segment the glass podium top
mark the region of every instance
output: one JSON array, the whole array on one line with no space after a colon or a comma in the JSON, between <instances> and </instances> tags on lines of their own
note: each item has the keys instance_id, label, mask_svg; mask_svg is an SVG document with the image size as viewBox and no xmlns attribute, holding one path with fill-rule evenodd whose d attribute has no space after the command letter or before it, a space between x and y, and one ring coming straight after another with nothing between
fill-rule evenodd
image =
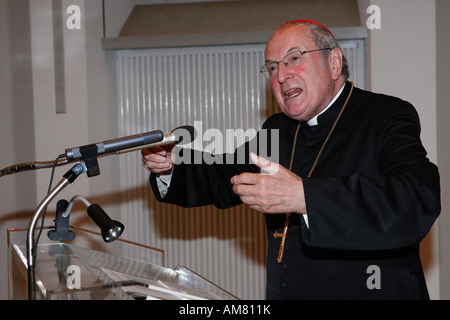
<instances>
[{"instance_id":1,"label":"glass podium top","mask_svg":"<svg viewBox=\"0 0 450 320\"><path fill-rule=\"evenodd\" d=\"M105 244L101 241L101 235L88 230L72 227L76 235L75 241L65 242L52 242L44 237L38 246L35 262L36 295L37 299L60 300L128 300L132 299L165 300L191 299L196 300L236 300L236 297L184 266L178 266L173 269L164 266L164 251L158 249L119 239L111 243ZM27 299L27 276L26 229L8 229L9 299Z\"/></svg>"}]
</instances>

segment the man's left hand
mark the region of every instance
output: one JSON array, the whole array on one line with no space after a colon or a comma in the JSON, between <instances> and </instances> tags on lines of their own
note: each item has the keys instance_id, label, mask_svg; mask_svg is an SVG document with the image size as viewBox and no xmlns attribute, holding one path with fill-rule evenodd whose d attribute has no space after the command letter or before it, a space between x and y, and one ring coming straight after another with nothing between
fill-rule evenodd
<instances>
[{"instance_id":1,"label":"man's left hand","mask_svg":"<svg viewBox=\"0 0 450 320\"><path fill-rule=\"evenodd\" d=\"M242 202L250 206L251 208L263 213L279 214L288 213L296 213L307 214L302 179L298 176L282 166L269 160L252 153L250 156L252 161L261 169L262 173L243 173L230 178L233 185L233 191L240 196Z\"/></svg>"}]
</instances>

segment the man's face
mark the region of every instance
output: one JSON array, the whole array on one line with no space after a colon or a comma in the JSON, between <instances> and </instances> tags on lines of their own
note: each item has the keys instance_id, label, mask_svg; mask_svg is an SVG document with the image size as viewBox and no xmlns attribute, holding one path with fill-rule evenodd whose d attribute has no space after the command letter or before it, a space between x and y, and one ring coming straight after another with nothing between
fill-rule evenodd
<instances>
[{"instance_id":1,"label":"man's face","mask_svg":"<svg viewBox=\"0 0 450 320\"><path fill-rule=\"evenodd\" d=\"M332 58L324 58L323 51L317 51L303 54L301 64L295 67L286 67L283 63L279 63L277 75L270 79L271 86L275 96L282 111L290 117L299 121L308 121L323 110L332 100L340 87L336 90L336 82L337 78L336 73L332 69ZM265 52L266 62L282 60L285 55L295 50L305 51L318 49L311 37L308 26L303 25L287 25L276 31L267 44Z\"/></svg>"}]
</instances>

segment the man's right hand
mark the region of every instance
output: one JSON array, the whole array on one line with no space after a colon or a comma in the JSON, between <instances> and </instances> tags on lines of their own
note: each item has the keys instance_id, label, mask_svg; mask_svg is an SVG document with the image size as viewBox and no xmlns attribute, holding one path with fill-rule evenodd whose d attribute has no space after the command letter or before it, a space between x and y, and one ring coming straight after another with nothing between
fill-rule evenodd
<instances>
[{"instance_id":1,"label":"man's right hand","mask_svg":"<svg viewBox=\"0 0 450 320\"><path fill-rule=\"evenodd\" d=\"M171 152L175 145L168 145L155 147L141 150L142 155L142 159L143 165L147 167L152 173L160 173L169 174L172 170L173 167L172 152Z\"/></svg>"}]
</instances>

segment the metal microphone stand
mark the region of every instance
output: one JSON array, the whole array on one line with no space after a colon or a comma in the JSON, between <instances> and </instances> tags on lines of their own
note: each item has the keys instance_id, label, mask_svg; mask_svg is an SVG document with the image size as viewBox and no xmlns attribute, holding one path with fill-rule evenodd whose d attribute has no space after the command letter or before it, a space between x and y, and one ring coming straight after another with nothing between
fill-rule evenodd
<instances>
[{"instance_id":1,"label":"metal microphone stand","mask_svg":"<svg viewBox=\"0 0 450 320\"><path fill-rule=\"evenodd\" d=\"M29 300L36 300L35 283L35 256L37 248L34 238L34 234L37 222L39 219L43 211L52 200L68 185L73 183L77 177L83 173L87 172L87 168L84 162L79 163L74 166L65 174L61 180L42 201L35 211L27 229L26 247L27 251L27 262L28 266L27 270L28 276L28 296Z\"/></svg>"}]
</instances>

